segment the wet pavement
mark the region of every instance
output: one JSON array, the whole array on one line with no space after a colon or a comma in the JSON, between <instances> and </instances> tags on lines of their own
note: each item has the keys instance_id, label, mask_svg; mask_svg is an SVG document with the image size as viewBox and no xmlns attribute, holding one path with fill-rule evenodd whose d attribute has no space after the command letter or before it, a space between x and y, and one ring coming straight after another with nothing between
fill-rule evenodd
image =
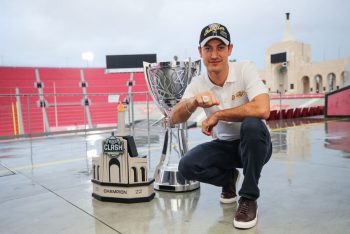
<instances>
[{"instance_id":1,"label":"wet pavement","mask_svg":"<svg viewBox=\"0 0 350 234\"><path fill-rule=\"evenodd\" d=\"M182 193L156 192L156 196L151 202L128 204L102 202L92 198L91 167L91 158L101 153L101 141L108 136L110 132L41 137L30 139L4 140L0 142L0 233L219 233L347 233L350 226L350 160L350 119L326 120L321 117L299 120L277 121L269 123L273 144L273 154L271 160L263 169L260 182L261 196L258 201L259 211L258 225L246 231L233 228L232 221L236 204L220 204L219 200L220 188L202 183L199 190ZM159 160L163 138L163 129L159 126L152 126L149 137L146 128L140 126L135 129L135 138L139 153L150 157L150 167L151 175ZM199 128L189 129L189 147L211 139L200 132Z\"/></svg>"}]
</instances>

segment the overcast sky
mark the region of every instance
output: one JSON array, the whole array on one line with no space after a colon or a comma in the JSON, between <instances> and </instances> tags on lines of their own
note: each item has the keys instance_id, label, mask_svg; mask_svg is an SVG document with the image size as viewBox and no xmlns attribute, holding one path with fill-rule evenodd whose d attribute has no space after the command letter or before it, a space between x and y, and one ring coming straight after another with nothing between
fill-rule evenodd
<instances>
[{"instance_id":1,"label":"overcast sky","mask_svg":"<svg viewBox=\"0 0 350 234\"><path fill-rule=\"evenodd\" d=\"M156 53L159 61L168 61L176 54L181 61L191 56L192 60L199 59L197 48L200 30L207 24L216 22L226 25L230 32L232 41L235 47L231 59L254 61L259 68L263 68L265 49L274 43L282 41L286 12L291 12L291 24L294 37L299 41L312 44L312 62L333 59L340 57L350 57L350 1L346 0L318 1L312 0L171 0L41 0L0 0L0 66L35 66L74 67L87 66L86 62L82 61L81 53L91 51L96 55L90 67L106 67L105 56L115 54L139 54Z\"/></svg>"}]
</instances>

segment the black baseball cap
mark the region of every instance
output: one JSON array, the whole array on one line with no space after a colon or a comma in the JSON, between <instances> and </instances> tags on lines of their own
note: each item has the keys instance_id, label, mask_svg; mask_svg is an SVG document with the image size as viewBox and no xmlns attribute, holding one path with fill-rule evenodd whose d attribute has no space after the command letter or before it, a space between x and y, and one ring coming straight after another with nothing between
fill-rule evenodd
<instances>
[{"instance_id":1,"label":"black baseball cap","mask_svg":"<svg viewBox=\"0 0 350 234\"><path fill-rule=\"evenodd\" d=\"M231 44L230 43L230 34L226 27L223 25L217 23L213 23L203 28L200 35L199 43L200 47L202 47L210 40L215 38L219 39L225 43L227 45Z\"/></svg>"}]
</instances>

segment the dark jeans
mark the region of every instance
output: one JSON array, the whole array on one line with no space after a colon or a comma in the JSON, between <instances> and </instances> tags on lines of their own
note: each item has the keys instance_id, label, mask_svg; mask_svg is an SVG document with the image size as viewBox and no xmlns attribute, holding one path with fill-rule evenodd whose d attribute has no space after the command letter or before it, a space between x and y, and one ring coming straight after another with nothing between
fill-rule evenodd
<instances>
[{"instance_id":1,"label":"dark jeans","mask_svg":"<svg viewBox=\"0 0 350 234\"><path fill-rule=\"evenodd\" d=\"M201 144L188 151L179 162L179 171L186 179L198 181L218 186L223 186L228 184L232 179L233 174L232 172L234 168L243 168L244 177L242 186L238 195L251 199L256 200L260 194L258 186L260 175L263 165L269 161L272 153L272 146L269 132L265 124L258 118L248 117L243 120L240 131L241 139L232 141L215 140Z\"/></svg>"}]
</instances>

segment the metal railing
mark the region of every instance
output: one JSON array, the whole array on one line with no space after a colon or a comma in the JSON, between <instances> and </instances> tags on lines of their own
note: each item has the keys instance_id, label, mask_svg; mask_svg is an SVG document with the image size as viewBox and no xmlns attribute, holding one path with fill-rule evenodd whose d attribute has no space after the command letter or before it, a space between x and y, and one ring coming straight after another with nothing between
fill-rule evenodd
<instances>
[{"instance_id":1,"label":"metal railing","mask_svg":"<svg viewBox=\"0 0 350 234\"><path fill-rule=\"evenodd\" d=\"M152 118L158 119L162 117L158 110L151 100L148 92L134 92L132 93L91 93L87 94L75 93L51 94L0 94L0 139L26 137L76 132L82 132L116 128L118 119L117 107L118 103L123 103L126 108L126 122L132 134L134 130L135 122ZM111 96L118 97L118 100L111 101Z\"/></svg>"}]
</instances>

